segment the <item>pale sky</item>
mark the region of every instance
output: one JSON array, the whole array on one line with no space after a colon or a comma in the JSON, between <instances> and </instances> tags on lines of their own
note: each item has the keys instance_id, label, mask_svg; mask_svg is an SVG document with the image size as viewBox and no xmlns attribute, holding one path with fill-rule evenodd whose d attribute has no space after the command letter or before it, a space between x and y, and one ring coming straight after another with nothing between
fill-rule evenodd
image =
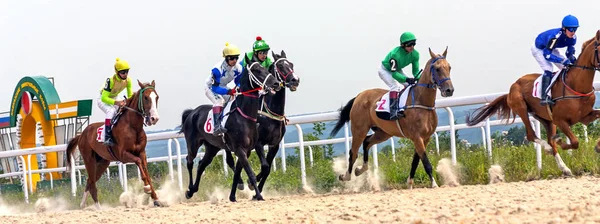
<instances>
[{"instance_id":1,"label":"pale sky","mask_svg":"<svg viewBox=\"0 0 600 224\"><path fill-rule=\"evenodd\" d=\"M0 91L0 111L8 111L15 86L23 76L43 75L55 78L56 87L63 102L82 99L94 99L92 117L92 122L102 121L104 115L96 105L96 99L105 80L114 74L113 65L117 56L131 64L130 76L143 82L156 81L161 121L148 130L172 128L179 125L181 112L185 109L211 103L204 94L205 81L214 65L223 59L220 55L226 41L235 44L243 51L249 51L257 35L262 36L276 53L285 50L289 59L295 64L295 72L302 80L297 92L288 93L287 115L336 110L361 91L371 88L388 88L377 74L377 67L389 51L399 44L400 33L407 31L414 32L418 39L416 48L421 54L421 68L429 58L427 47L440 54L448 45L448 59L452 66L452 79L455 89L455 97L508 91L511 84L520 76L541 70L531 55L530 48L537 34L548 29L559 27L564 16L571 13L579 18L581 26L577 32L576 56L580 53L582 43L593 36L600 27L598 16L600 1L516 0L495 1L469 0L421 0L417 1L347 0L301 0L293 1L273 0L251 1L106 1L0 1L0 75L2 79Z\"/></svg>"}]
</instances>

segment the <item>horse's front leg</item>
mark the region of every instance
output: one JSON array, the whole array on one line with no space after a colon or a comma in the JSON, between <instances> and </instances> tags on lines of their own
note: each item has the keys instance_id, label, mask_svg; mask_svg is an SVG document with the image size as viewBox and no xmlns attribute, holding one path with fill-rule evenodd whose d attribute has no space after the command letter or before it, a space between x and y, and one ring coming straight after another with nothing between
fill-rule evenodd
<instances>
[{"instance_id":1,"label":"horse's front leg","mask_svg":"<svg viewBox=\"0 0 600 224\"><path fill-rule=\"evenodd\" d=\"M561 141L563 140L557 137L556 136L555 140L558 145L560 145L563 150L570 149L578 149L579 144L579 140L578 139L573 133L570 126L567 122L566 120L554 120L554 122L559 129L569 138L571 144L566 144L568 143Z\"/></svg>"},{"instance_id":2,"label":"horse's front leg","mask_svg":"<svg viewBox=\"0 0 600 224\"><path fill-rule=\"evenodd\" d=\"M154 188L152 185L152 181L147 167L147 161L146 152L144 149L140 154L139 158L141 159L141 163L142 167L140 167L140 171L146 176L146 178L144 182L144 192L150 194L152 199L155 201L153 202L155 206L161 206Z\"/></svg>"},{"instance_id":3,"label":"horse's front leg","mask_svg":"<svg viewBox=\"0 0 600 224\"><path fill-rule=\"evenodd\" d=\"M600 118L600 110L592 110L590 113L583 117L580 121L582 124L587 125L591 123L597 119Z\"/></svg>"}]
</instances>

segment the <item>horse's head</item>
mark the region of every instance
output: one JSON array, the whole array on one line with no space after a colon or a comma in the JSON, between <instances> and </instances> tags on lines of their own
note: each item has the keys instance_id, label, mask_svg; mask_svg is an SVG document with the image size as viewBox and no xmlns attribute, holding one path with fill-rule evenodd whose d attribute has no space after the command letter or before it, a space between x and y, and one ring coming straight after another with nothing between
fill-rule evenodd
<instances>
[{"instance_id":1,"label":"horse's head","mask_svg":"<svg viewBox=\"0 0 600 224\"><path fill-rule=\"evenodd\" d=\"M582 44L582 51L577 60L575 65L581 65L585 69L591 69L595 70L600 71L600 30L598 30L594 38L589 39Z\"/></svg>"},{"instance_id":2,"label":"horse's head","mask_svg":"<svg viewBox=\"0 0 600 224\"><path fill-rule=\"evenodd\" d=\"M452 83L450 79L450 73L451 67L449 63L446 58L448 48L446 48L442 55L437 55L432 52L429 47L429 52L431 57L428 62L429 66L429 70L423 73L425 74L421 77L421 81L425 82L428 84L432 83L439 88L442 97L449 97L453 95L454 89ZM432 73L429 76L428 73Z\"/></svg>"},{"instance_id":3,"label":"horse's head","mask_svg":"<svg viewBox=\"0 0 600 224\"><path fill-rule=\"evenodd\" d=\"M262 89L261 92L265 92L270 94L274 94L281 89L282 85L277 78L272 75L267 69L263 67L254 54L251 59L245 54L244 54L246 65L245 69L248 73L249 83L251 88L255 88L259 87Z\"/></svg>"},{"instance_id":4,"label":"horse's head","mask_svg":"<svg viewBox=\"0 0 600 224\"><path fill-rule=\"evenodd\" d=\"M284 86L288 87L292 91L296 91L300 81L299 77L297 77L293 70L294 64L287 59L286 54L282 49L280 56L276 53L272 52L273 57L275 61L271 67L270 70L271 73L276 75L277 78L282 82Z\"/></svg>"},{"instance_id":5,"label":"horse's head","mask_svg":"<svg viewBox=\"0 0 600 224\"><path fill-rule=\"evenodd\" d=\"M136 109L138 113L140 113L144 119L145 124L149 126L154 125L158 122L159 116L157 108L157 104L159 99L159 95L157 93L155 89L155 83L154 79L150 84L146 83L142 84L139 80L137 80L140 88L134 97L130 98L133 100L130 107Z\"/></svg>"}]
</instances>

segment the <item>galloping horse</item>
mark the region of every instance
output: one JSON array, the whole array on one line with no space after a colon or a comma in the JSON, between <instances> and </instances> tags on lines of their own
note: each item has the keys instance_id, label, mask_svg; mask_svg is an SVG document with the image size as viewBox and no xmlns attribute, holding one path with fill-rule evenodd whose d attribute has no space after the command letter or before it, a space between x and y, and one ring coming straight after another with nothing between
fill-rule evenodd
<instances>
[{"instance_id":1,"label":"galloping horse","mask_svg":"<svg viewBox=\"0 0 600 224\"><path fill-rule=\"evenodd\" d=\"M592 109L595 102L593 83L595 72L600 70L600 57L599 53L600 31L599 29L594 38L588 40L583 43L581 53L573 66L564 69L557 78L558 84L551 84L550 88L555 106L542 106L539 99L532 96L535 79L541 75L538 73L526 74L512 84L509 93L499 97L487 105L478 108L472 118L469 114L466 119L469 126L476 125L497 112L500 118L508 121L512 115L514 123L515 114L521 117L526 129L526 136L528 141L543 145L545 150L554 156L558 166L562 171L564 175L571 176L571 171L563 162L556 148L556 144L560 145L562 149L578 149L579 142L569 126L580 122L586 125L597 119L600 115L599 110ZM544 126L548 134L547 143L536 137L530 123L528 112ZM564 143L556 133L556 125L569 139L571 144ZM600 141L594 149L600 152Z\"/></svg>"},{"instance_id":2,"label":"galloping horse","mask_svg":"<svg viewBox=\"0 0 600 224\"><path fill-rule=\"evenodd\" d=\"M406 103L405 117L394 121L381 119L376 113L377 103L388 91L384 89L369 89L360 93L340 109L340 116L330 135L334 136L349 120L351 122L352 144L349 159L349 165L346 174L338 176L340 180L347 181L351 179L352 168L357 157L359 147L363 145L363 153L364 163L361 169L356 168L355 173L357 177L368 170L368 155L369 148L394 136L411 139L415 147L410 175L407 181L410 189L412 188L413 180L420 158L432 183L432 187L438 187L432 175L432 166L426 154L426 145L437 126L438 119L434 106L436 98L436 87L440 89L441 97L451 97L454 91L450 76L451 67L446 58L447 52L447 47L442 55L436 55L429 48L430 58L425 65L430 69L425 70L417 84L412 85ZM374 134L367 136L369 129L373 130ZM407 89L405 87L401 94Z\"/></svg>"},{"instance_id":3,"label":"galloping horse","mask_svg":"<svg viewBox=\"0 0 600 224\"><path fill-rule=\"evenodd\" d=\"M259 94L275 94L275 91L281 89L281 83L258 62L255 54L251 60L244 53L247 64L241 75L240 84L240 89L241 95L237 96L231 104L231 111L223 116L229 116L226 120L224 126L228 131L221 137L206 133L205 126L212 105L201 105L194 109L186 109L182 115L182 121L180 133L184 133L187 145L188 154L187 157L187 167L189 174L189 187L185 194L186 198L191 198L198 190L201 176L205 169L212 161L216 154L222 149L226 149L225 154L235 153L238 158L238 163L235 170L234 180L232 184L232 190L229 198L232 202L236 201L235 196L235 190L236 180L240 178L242 167L246 171L251 183L255 188L257 200L263 200L256 186L256 178L248 161L247 156L254 147L257 137L257 127L256 122L260 105ZM192 178L193 161L196 157L198 150L201 145L205 145L205 154L199 162L195 182Z\"/></svg>"},{"instance_id":4,"label":"galloping horse","mask_svg":"<svg viewBox=\"0 0 600 224\"><path fill-rule=\"evenodd\" d=\"M151 182L147 167L146 146L147 141L145 132L143 128L144 124L150 126L156 124L159 119L157 105L159 97L155 89L155 82L153 81L149 84L143 84L138 81L140 88L132 97L126 100L126 104L113 119L113 137L116 143L112 146L108 147L97 141L98 137L98 128L104 126L104 122L98 122L91 124L85 128L83 132L69 141L67 148L67 157L66 161L67 167L70 167L72 153L78 148L83 159L88 175L87 183L80 206L82 209L85 204L88 195L90 193L95 203L96 208L100 208L97 196L96 182L98 181L109 165L111 161L119 161L123 163L127 163L134 162L138 167L144 183L144 192L151 194L155 206L161 206Z\"/></svg>"},{"instance_id":5,"label":"galloping horse","mask_svg":"<svg viewBox=\"0 0 600 224\"><path fill-rule=\"evenodd\" d=\"M260 182L258 186L260 192L262 192L263 187L270 173L273 160L277 154L279 149L279 144L285 135L287 120L285 116L285 112L286 92L284 87L274 95L268 95L262 96L262 104L257 121L258 125L258 139L255 143L255 150L261 162L261 170L256 179ZM288 60L284 51L282 49L281 56L272 52L275 62L269 68L269 72L277 77L279 81L287 87L293 92L297 90L300 80L295 74L293 68L293 63ZM233 161L231 154L227 154L227 161L229 166L233 169ZM266 160L264 154L264 145L268 145L269 148ZM243 190L243 183L241 179L238 180L238 189ZM254 190L253 186L248 181L248 186L250 190Z\"/></svg>"}]
</instances>

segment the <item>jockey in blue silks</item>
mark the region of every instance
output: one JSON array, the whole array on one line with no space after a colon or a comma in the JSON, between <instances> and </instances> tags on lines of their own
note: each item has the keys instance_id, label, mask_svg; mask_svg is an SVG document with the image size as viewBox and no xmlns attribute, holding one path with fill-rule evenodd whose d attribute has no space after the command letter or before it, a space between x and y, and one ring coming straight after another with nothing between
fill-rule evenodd
<instances>
[{"instance_id":1,"label":"jockey in blue silks","mask_svg":"<svg viewBox=\"0 0 600 224\"><path fill-rule=\"evenodd\" d=\"M546 90L553 76L553 64L557 66L561 71L566 66L573 65L576 59L574 55L575 51L576 37L575 33L579 25L578 19L572 15L568 15L563 18L561 28L550 29L539 34L535 39L535 43L531 48L532 54L544 72L542 80L542 84L541 105L553 104L553 102L547 97ZM557 49L567 47L565 57L563 57Z\"/></svg>"}]
</instances>

